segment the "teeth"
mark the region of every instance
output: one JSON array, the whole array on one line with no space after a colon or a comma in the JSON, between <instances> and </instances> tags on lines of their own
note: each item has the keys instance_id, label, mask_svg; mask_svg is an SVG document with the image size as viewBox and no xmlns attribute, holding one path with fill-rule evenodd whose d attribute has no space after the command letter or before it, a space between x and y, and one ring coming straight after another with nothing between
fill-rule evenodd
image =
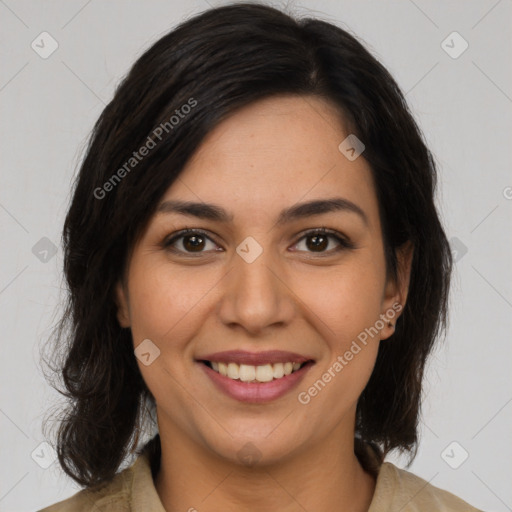
<instances>
[{"instance_id":1,"label":"teeth","mask_svg":"<svg viewBox=\"0 0 512 512\"><path fill-rule=\"evenodd\" d=\"M212 368L219 373L234 380L239 380L243 382L269 382L274 379L278 379L288 375L301 368L301 363L292 362L269 364L257 366L243 364L239 365L233 362L226 363L220 362L211 362Z\"/></svg>"},{"instance_id":2,"label":"teeth","mask_svg":"<svg viewBox=\"0 0 512 512\"><path fill-rule=\"evenodd\" d=\"M256 375L255 377L257 381L262 382L268 382L273 380L273 369L272 365L268 364L265 365L256 367Z\"/></svg>"},{"instance_id":3,"label":"teeth","mask_svg":"<svg viewBox=\"0 0 512 512\"><path fill-rule=\"evenodd\" d=\"M238 365L234 363L229 363L227 366L227 376L232 379L242 379L242 377L240 374Z\"/></svg>"},{"instance_id":4,"label":"teeth","mask_svg":"<svg viewBox=\"0 0 512 512\"><path fill-rule=\"evenodd\" d=\"M278 363L273 365L273 377L277 379L278 378L280 378L284 376L284 368L283 363Z\"/></svg>"},{"instance_id":5,"label":"teeth","mask_svg":"<svg viewBox=\"0 0 512 512\"><path fill-rule=\"evenodd\" d=\"M218 363L218 369L219 373L223 375L223 376L227 376L227 365L224 363Z\"/></svg>"},{"instance_id":6,"label":"teeth","mask_svg":"<svg viewBox=\"0 0 512 512\"><path fill-rule=\"evenodd\" d=\"M255 380L256 374L256 368L255 366L245 365L243 364L239 366L239 378L239 379L244 382L249 382L253 380ZM238 367L235 363L230 363L230 365L234 365Z\"/></svg>"}]
</instances>

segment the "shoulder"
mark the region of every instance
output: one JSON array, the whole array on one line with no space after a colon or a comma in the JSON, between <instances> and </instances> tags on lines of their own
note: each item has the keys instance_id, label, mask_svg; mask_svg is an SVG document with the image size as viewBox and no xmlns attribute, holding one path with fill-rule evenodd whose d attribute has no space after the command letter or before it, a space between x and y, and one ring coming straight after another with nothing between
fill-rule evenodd
<instances>
[{"instance_id":1,"label":"shoulder","mask_svg":"<svg viewBox=\"0 0 512 512\"><path fill-rule=\"evenodd\" d=\"M399 468L388 462L384 462L380 468L373 500L370 507L369 512L391 512L395 511L408 512L482 512L455 495L431 484L422 478L408 471Z\"/></svg>"},{"instance_id":2,"label":"shoulder","mask_svg":"<svg viewBox=\"0 0 512 512\"><path fill-rule=\"evenodd\" d=\"M137 469L136 466L142 464L139 458L131 466L116 474L112 480L100 488L87 488L80 491L68 498L38 511L39 512L101 512L105 511L116 512L126 511L130 510L131 493L134 474Z\"/></svg>"}]
</instances>

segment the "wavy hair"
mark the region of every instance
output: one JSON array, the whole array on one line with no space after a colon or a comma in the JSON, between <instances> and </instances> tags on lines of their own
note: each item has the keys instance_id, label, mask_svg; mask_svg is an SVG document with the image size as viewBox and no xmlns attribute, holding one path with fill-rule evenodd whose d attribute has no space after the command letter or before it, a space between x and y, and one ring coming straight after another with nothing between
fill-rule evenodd
<instances>
[{"instance_id":1,"label":"wavy hair","mask_svg":"<svg viewBox=\"0 0 512 512\"><path fill-rule=\"evenodd\" d=\"M51 335L55 345L50 366L58 377L66 404L60 412L56 443L59 462L66 473L81 485L90 487L110 481L139 443L140 424L154 400L138 370L130 329L121 328L116 318L115 285L124 277L128 258L166 190L173 184L206 135L239 108L266 97L283 94L318 96L333 105L350 131L365 143L364 157L370 166L376 188L388 274L397 279L397 249L410 240L414 247L408 299L391 338L380 345L374 370L357 403L355 453L362 453L363 442L378 446L381 459L394 448L416 457L424 370L427 359L441 331L446 329L449 286L453 262L450 248L434 202L437 166L395 80L360 41L343 29L320 19L294 17L273 7L248 3L212 8L185 21L157 41L139 57L96 122L75 182L63 229L64 271L67 295L63 314ZM155 144L143 159L133 156L151 141ZM159 439L156 435L151 442L152 450L159 455Z\"/></svg>"}]
</instances>

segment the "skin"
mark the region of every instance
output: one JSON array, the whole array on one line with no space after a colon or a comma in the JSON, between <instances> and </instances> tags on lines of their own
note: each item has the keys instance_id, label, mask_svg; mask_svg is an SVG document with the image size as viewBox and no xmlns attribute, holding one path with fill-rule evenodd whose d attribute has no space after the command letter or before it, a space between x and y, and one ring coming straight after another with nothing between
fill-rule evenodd
<instances>
[{"instance_id":1,"label":"skin","mask_svg":"<svg viewBox=\"0 0 512 512\"><path fill-rule=\"evenodd\" d=\"M131 328L135 347L148 338L160 349L160 354L148 367L137 361L145 381L155 399L162 446L162 464L154 484L166 510L234 511L279 510L283 512L340 510L367 511L375 489L375 479L363 470L355 456L353 445L356 403L374 368L379 343L394 333L387 324L308 404L300 404L297 397L324 374L365 328L369 328L397 302L405 306L413 250L406 245L399 252L399 282L387 279L378 204L370 169L363 156L351 162L337 149L348 133L333 106L316 97L281 96L252 103L225 120L211 132L163 198L215 203L234 215L233 222L225 223L172 213L155 215L133 250L125 280L117 286L118 318L122 326ZM256 352L276 349L298 352L316 361L298 387L270 404L245 404L218 392L195 359L203 354L234 349ZM280 211L297 203L340 196L357 204L367 214L367 225L356 213L341 211L313 215L279 226L275 224ZM323 227L335 230L355 244L353 249L342 248L333 237L318 249L302 231ZM185 228L201 229L209 233L196 251L187 237L173 243L181 256L162 246L171 234ZM235 250L248 235L254 238L264 251L253 263L247 263ZM236 454L249 442L255 446L260 458L253 466L245 465Z\"/></svg>"}]
</instances>

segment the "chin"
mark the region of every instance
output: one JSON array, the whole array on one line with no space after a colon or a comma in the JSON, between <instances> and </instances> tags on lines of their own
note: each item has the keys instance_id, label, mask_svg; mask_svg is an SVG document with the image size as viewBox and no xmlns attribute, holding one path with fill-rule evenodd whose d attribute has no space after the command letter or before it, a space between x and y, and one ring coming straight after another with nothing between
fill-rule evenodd
<instances>
[{"instance_id":1,"label":"chin","mask_svg":"<svg viewBox=\"0 0 512 512\"><path fill-rule=\"evenodd\" d=\"M210 450L219 457L232 464L249 467L262 467L274 465L284 461L293 455L296 451L298 447L291 444L289 435L284 439L276 434L272 439L272 435L264 434L258 435L253 430L247 432L247 434L238 433L232 437L228 435L221 440L217 439L206 440Z\"/></svg>"}]
</instances>

